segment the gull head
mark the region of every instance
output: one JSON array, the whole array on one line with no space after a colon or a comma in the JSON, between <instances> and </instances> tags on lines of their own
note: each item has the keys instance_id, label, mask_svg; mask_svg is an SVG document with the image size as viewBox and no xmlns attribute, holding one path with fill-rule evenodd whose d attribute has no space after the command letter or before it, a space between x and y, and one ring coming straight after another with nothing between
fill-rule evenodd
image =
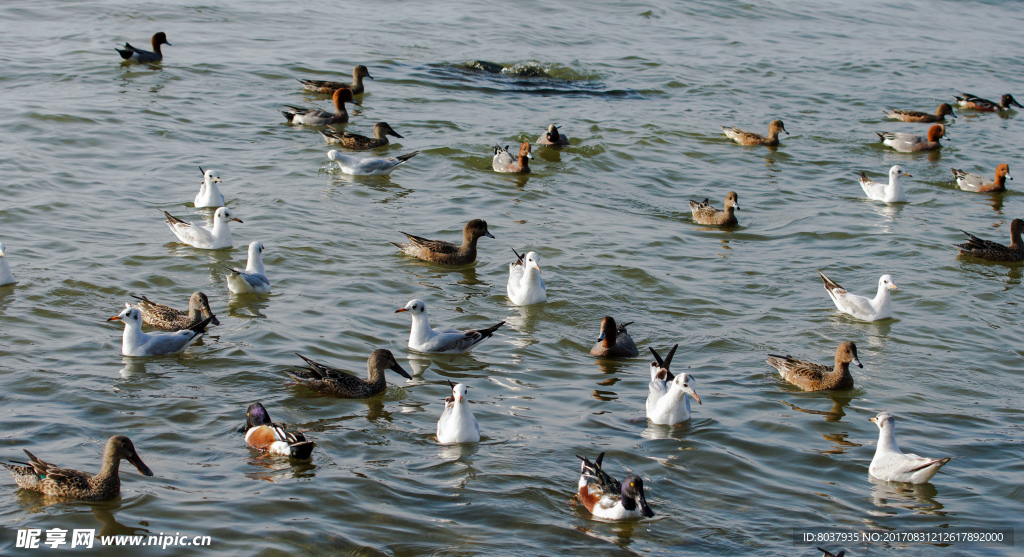
<instances>
[{"instance_id":1,"label":"gull head","mask_svg":"<svg viewBox=\"0 0 1024 557\"><path fill-rule=\"evenodd\" d=\"M879 413L874 417L869 419L869 421L874 422L881 431L889 430L893 430L894 426L894 417L888 412L883 411Z\"/></svg>"},{"instance_id":2,"label":"gull head","mask_svg":"<svg viewBox=\"0 0 1024 557\"><path fill-rule=\"evenodd\" d=\"M222 182L222 181L214 170L206 170L204 173L204 182L207 184L211 184L214 182Z\"/></svg>"},{"instance_id":3,"label":"gull head","mask_svg":"<svg viewBox=\"0 0 1024 557\"><path fill-rule=\"evenodd\" d=\"M425 313L425 304L422 300L416 299L412 299L402 308L397 309L395 313L403 312L407 312L414 315L419 314Z\"/></svg>"},{"instance_id":4,"label":"gull head","mask_svg":"<svg viewBox=\"0 0 1024 557\"><path fill-rule=\"evenodd\" d=\"M261 255L264 250L264 245L258 241L254 241L249 244L248 251L248 256L250 259L257 258L261 258Z\"/></svg>"},{"instance_id":5,"label":"gull head","mask_svg":"<svg viewBox=\"0 0 1024 557\"><path fill-rule=\"evenodd\" d=\"M880 287L883 287L890 290L897 290L898 288L893 281L892 277L887 274L880 277L879 282Z\"/></svg>"},{"instance_id":6,"label":"gull head","mask_svg":"<svg viewBox=\"0 0 1024 557\"><path fill-rule=\"evenodd\" d=\"M336 161L337 159L338 152L339 151L331 149L327 154L328 158L332 161Z\"/></svg>"},{"instance_id":7,"label":"gull head","mask_svg":"<svg viewBox=\"0 0 1024 557\"><path fill-rule=\"evenodd\" d=\"M452 396L454 401L459 402L464 402L466 398L469 387L461 383L456 384L452 385ZM451 384L450 379L448 384Z\"/></svg>"},{"instance_id":8,"label":"gull head","mask_svg":"<svg viewBox=\"0 0 1024 557\"><path fill-rule=\"evenodd\" d=\"M5 256L5 247L3 243L1 241L0 244L0 258L6 257Z\"/></svg>"},{"instance_id":9,"label":"gull head","mask_svg":"<svg viewBox=\"0 0 1024 557\"><path fill-rule=\"evenodd\" d=\"M234 217L233 213L227 207L221 207L216 210L214 217L214 220L227 221L236 221L240 223L244 222L241 219Z\"/></svg>"},{"instance_id":10,"label":"gull head","mask_svg":"<svg viewBox=\"0 0 1024 557\"><path fill-rule=\"evenodd\" d=\"M899 176L913 177L910 174L905 172L902 167L898 165L894 165L890 170L889 174L892 179L894 179Z\"/></svg>"},{"instance_id":11,"label":"gull head","mask_svg":"<svg viewBox=\"0 0 1024 557\"><path fill-rule=\"evenodd\" d=\"M127 325L138 323L141 326L142 317L139 309L127 307L117 315L109 318L107 321L121 321Z\"/></svg>"},{"instance_id":12,"label":"gull head","mask_svg":"<svg viewBox=\"0 0 1024 557\"><path fill-rule=\"evenodd\" d=\"M687 373L683 373L676 376L673 380L673 384L680 388L684 393L688 394L696 400L698 404L702 404L700 399L695 390L695 379Z\"/></svg>"},{"instance_id":13,"label":"gull head","mask_svg":"<svg viewBox=\"0 0 1024 557\"><path fill-rule=\"evenodd\" d=\"M540 272L539 255L535 252L532 251L527 253L524 257L524 268L531 267L536 268L538 272Z\"/></svg>"}]
</instances>

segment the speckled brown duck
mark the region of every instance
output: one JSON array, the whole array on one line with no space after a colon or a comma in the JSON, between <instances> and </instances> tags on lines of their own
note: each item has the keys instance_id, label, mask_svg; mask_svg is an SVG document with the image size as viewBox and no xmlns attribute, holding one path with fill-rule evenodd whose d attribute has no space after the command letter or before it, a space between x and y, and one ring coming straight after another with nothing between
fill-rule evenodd
<instances>
[{"instance_id":1,"label":"speckled brown duck","mask_svg":"<svg viewBox=\"0 0 1024 557\"><path fill-rule=\"evenodd\" d=\"M0 463L9 470L20 488L43 493L47 497L57 499L99 501L116 498L120 493L119 464L121 460L129 460L144 476L153 476L153 472L146 466L138 455L131 440L126 436L116 435L108 440L104 449L102 465L100 471L94 475L70 469L60 468L40 460L27 450L23 451L29 456L29 463Z\"/></svg>"},{"instance_id":2,"label":"speckled brown duck","mask_svg":"<svg viewBox=\"0 0 1024 557\"><path fill-rule=\"evenodd\" d=\"M742 145L762 145L772 147L779 145L779 132L790 134L785 129L782 121L777 119L770 122L768 136L764 136L759 134L742 130L738 128L722 126L723 131L726 136L738 143Z\"/></svg>"},{"instance_id":3,"label":"speckled brown duck","mask_svg":"<svg viewBox=\"0 0 1024 557\"><path fill-rule=\"evenodd\" d=\"M197 291L191 295L187 311L182 311L150 301L145 295L141 296L130 295L141 302L127 305L139 310L146 325L162 330L175 331L186 329L190 329L210 317L210 325L221 325L210 307L207 296L203 293Z\"/></svg>"},{"instance_id":4,"label":"speckled brown duck","mask_svg":"<svg viewBox=\"0 0 1024 557\"><path fill-rule=\"evenodd\" d=\"M486 221L479 219L475 219L468 222L463 228L463 244L457 245L443 241L427 239L402 232L411 242L402 244L390 242L404 253L422 260L447 265L465 265L475 261L477 253L477 242L479 238L485 236L493 239L494 237L488 230Z\"/></svg>"},{"instance_id":5,"label":"speckled brown duck","mask_svg":"<svg viewBox=\"0 0 1024 557\"><path fill-rule=\"evenodd\" d=\"M385 370L390 369L408 379L412 377L396 361L391 351L384 349L376 349L367 360L368 379L364 380L349 373L314 361L300 354L296 354L308 364L308 368L287 372L296 382L320 393L346 398L368 398L383 392L386 388Z\"/></svg>"},{"instance_id":6,"label":"speckled brown duck","mask_svg":"<svg viewBox=\"0 0 1024 557\"><path fill-rule=\"evenodd\" d=\"M630 322L617 326L613 318L609 316L602 317L599 337L590 352L591 355L606 358L615 358L634 357L638 356L638 350L633 340L627 332L627 327L634 322Z\"/></svg>"},{"instance_id":7,"label":"speckled brown duck","mask_svg":"<svg viewBox=\"0 0 1024 557\"><path fill-rule=\"evenodd\" d=\"M935 114L917 111L911 111L896 109L890 109L890 111L882 111L887 118L899 120L904 122L921 123L929 123L944 122L947 115L955 118L952 106L947 103L942 103L937 108Z\"/></svg>"},{"instance_id":8,"label":"speckled brown duck","mask_svg":"<svg viewBox=\"0 0 1024 557\"><path fill-rule=\"evenodd\" d=\"M394 131L387 122L380 122L375 124L373 130L374 134L373 138L349 132L341 132L333 130L321 130L320 133L328 144L336 144L349 149L358 150L366 150L389 145L389 140L386 135L390 135L399 138L403 138L403 136Z\"/></svg>"},{"instance_id":9,"label":"speckled brown duck","mask_svg":"<svg viewBox=\"0 0 1024 557\"><path fill-rule=\"evenodd\" d=\"M1024 260L1024 244L1021 237L1024 230L1024 219L1014 219L1011 223L1010 229L1011 233L1011 242L1009 246L1003 245L993 241L983 240L965 231L960 230L969 237L969 241L964 244L955 245L961 254L988 260L1002 262L1015 262Z\"/></svg>"},{"instance_id":10,"label":"speckled brown duck","mask_svg":"<svg viewBox=\"0 0 1024 557\"><path fill-rule=\"evenodd\" d=\"M364 85L363 78L375 79L369 73L365 65L357 65L353 71L353 80L350 84L348 83L333 81L309 80L299 80L307 90L323 94L333 94L337 89L345 88L350 89L353 95L358 95L364 93Z\"/></svg>"},{"instance_id":11,"label":"speckled brown duck","mask_svg":"<svg viewBox=\"0 0 1024 557\"><path fill-rule=\"evenodd\" d=\"M854 363L859 367L863 367L858 358L855 343L847 341L842 343L837 347L834 360L834 366L830 368L824 365L797 360L788 355L784 356L769 354L766 360L768 364L776 368L784 379L806 391L834 390L845 390L852 389L854 385L853 378L849 370L849 363Z\"/></svg>"},{"instance_id":12,"label":"speckled brown duck","mask_svg":"<svg viewBox=\"0 0 1024 557\"><path fill-rule=\"evenodd\" d=\"M701 203L692 200L689 202L692 214L693 220L699 224L725 226L734 226L738 224L734 211L739 210L738 201L738 196L736 192L729 192L725 199L725 206L724 210L719 210L711 206L707 198Z\"/></svg>"},{"instance_id":13,"label":"speckled brown duck","mask_svg":"<svg viewBox=\"0 0 1024 557\"><path fill-rule=\"evenodd\" d=\"M950 169L959 188L965 191L978 192L1002 192L1006 190L1005 183L1007 179L1013 180L1009 173L1008 163L1000 163L995 170L995 178L993 182L988 182L985 177L967 172L957 169Z\"/></svg>"}]
</instances>

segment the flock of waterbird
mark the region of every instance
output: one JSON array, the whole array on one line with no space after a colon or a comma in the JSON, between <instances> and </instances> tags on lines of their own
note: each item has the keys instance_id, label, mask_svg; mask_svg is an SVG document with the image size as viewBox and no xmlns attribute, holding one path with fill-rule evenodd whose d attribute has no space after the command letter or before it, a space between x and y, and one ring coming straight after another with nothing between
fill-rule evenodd
<instances>
[{"instance_id":1,"label":"flock of waterbird","mask_svg":"<svg viewBox=\"0 0 1024 557\"><path fill-rule=\"evenodd\" d=\"M211 325L220 325L204 293L195 292L185 311L158 304L141 295L110 320L123 322L122 355L138 357L180 353ZM63 499L105 500L119 495L118 463L126 459L145 475L152 475L127 437L115 435L106 443L101 470L96 475L60 468L40 460L27 450L29 462L5 463L19 487ZM330 95L336 111L289 106L281 112L289 123L316 127L327 143L358 152L389 145L388 136L403 138L387 122L376 123L373 138L326 127L350 121L345 106L365 91L364 78L373 79L364 65L354 68L352 83L300 80L307 91ZM602 470L604 452L592 461L583 456L576 500L596 517L615 520L653 516L640 476L630 475L620 482ZM347 398L368 398L386 390L386 369L411 379L389 350L376 349L367 360L367 380L300 355L307 367L289 372L296 383L320 393ZM167 225L180 242L199 249L220 249L233 247L229 222L243 222L227 208L217 172L200 168L204 178L193 204L198 209L214 209L211 225L184 221L164 211ZM675 425L690 419L690 398L701 404L692 375L676 375L669 369L678 344L663 358L653 349L646 414L654 424ZM916 483L928 482L950 458L927 458L902 452L895 440L893 415L883 411L870 420L879 427L879 440L868 474L881 480ZM854 388L849 364L861 365L854 342L840 343L831 367L780 355L768 355L767 361L787 381L806 391ZM408 347L419 353L463 354L494 334L505 322L477 330L434 329L429 324L425 301L414 299L395 311L412 316ZM256 401L248 408L244 441L252 448L297 459L310 459L315 443L287 425L273 422L263 405ZM465 224L461 245L405 233L408 243L391 243L408 256L441 265L467 265L475 262L480 237L494 238L483 219L474 219ZM907 133L876 132L882 143L902 153L938 149L945 134L945 117L956 117L950 104L942 103L934 114L892 109L885 116L902 121L933 124L925 136ZM889 274L880 277L874 298L852 294L819 270L825 289L839 311L866 322L893 317L890 291L898 289ZM479 442L481 429L467 402L468 385L450 383L451 391L437 425L437 441L442 444ZM513 305L535 305L548 300L537 252L520 253L513 251L517 258L509 264L507 294ZM271 287L262 259L263 243L249 243L246 269L227 268L226 280L229 292L239 295L269 294ZM1024 260L1024 219L1012 220L1010 246L980 239L968 233L969 242L958 246L960 253L996 261ZM601 358L634 358L640 354L626 327L607 315L601 320L600 335L589 354ZM370 157L331 151L326 155L346 174L387 174L416 155L417 151L394 157ZM690 203L694 222L728 228L737 225L738 194L729 191L721 211L707 201ZM908 201L899 179L909 175L898 164L890 169L888 183L873 182L862 171L859 182L868 198L893 204ZM524 141L514 157L507 147L493 146L492 169L499 172L529 173L533 145ZM1003 191L1010 176L1007 164L997 166L994 182L953 168L954 179L962 190L978 192ZM771 121L767 136L723 126L724 135L742 145L779 146L779 133L789 133L780 119ZM1002 95L999 104L966 93L955 97L960 109L999 113L1020 106L1010 94ZM171 45L162 31L152 36L152 52L126 45L117 51L126 62L156 63L162 61L161 45ZM569 138L552 123L535 143L549 147L570 145ZM15 282L0 242L0 286ZM143 324L160 331L144 333Z\"/></svg>"}]
</instances>

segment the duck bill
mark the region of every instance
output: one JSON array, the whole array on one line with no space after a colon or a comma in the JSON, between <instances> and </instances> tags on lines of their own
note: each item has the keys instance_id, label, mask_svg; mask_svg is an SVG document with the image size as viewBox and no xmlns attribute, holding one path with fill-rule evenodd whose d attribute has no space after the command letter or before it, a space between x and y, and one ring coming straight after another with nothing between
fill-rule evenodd
<instances>
[{"instance_id":1,"label":"duck bill","mask_svg":"<svg viewBox=\"0 0 1024 557\"><path fill-rule=\"evenodd\" d=\"M113 321L119 321L121 320L120 316L114 316L107 319L108 322Z\"/></svg>"},{"instance_id":2,"label":"duck bill","mask_svg":"<svg viewBox=\"0 0 1024 557\"><path fill-rule=\"evenodd\" d=\"M489 231L484 235L486 236L493 239L495 238Z\"/></svg>"},{"instance_id":3,"label":"duck bill","mask_svg":"<svg viewBox=\"0 0 1024 557\"><path fill-rule=\"evenodd\" d=\"M602 331L597 339L598 342L605 340L607 336L605 332L603 331Z\"/></svg>"},{"instance_id":4,"label":"duck bill","mask_svg":"<svg viewBox=\"0 0 1024 557\"><path fill-rule=\"evenodd\" d=\"M133 455L127 459L137 468L140 473L146 476L153 476L154 474L150 468L145 464L137 454L133 454Z\"/></svg>"},{"instance_id":5,"label":"duck bill","mask_svg":"<svg viewBox=\"0 0 1024 557\"><path fill-rule=\"evenodd\" d=\"M217 326L221 325L220 321L219 320L215 315L211 314L209 316L211 320L210 323L211 324L215 326Z\"/></svg>"},{"instance_id":6,"label":"duck bill","mask_svg":"<svg viewBox=\"0 0 1024 557\"><path fill-rule=\"evenodd\" d=\"M641 489L637 502L640 507L642 515L649 518L654 516L654 512L649 506L647 502L644 494Z\"/></svg>"},{"instance_id":7,"label":"duck bill","mask_svg":"<svg viewBox=\"0 0 1024 557\"><path fill-rule=\"evenodd\" d=\"M412 379L412 376L405 370L396 361L394 365L389 368L402 376L408 379Z\"/></svg>"},{"instance_id":8,"label":"duck bill","mask_svg":"<svg viewBox=\"0 0 1024 557\"><path fill-rule=\"evenodd\" d=\"M857 357L854 357L852 361L860 368L863 368L863 366Z\"/></svg>"},{"instance_id":9,"label":"duck bill","mask_svg":"<svg viewBox=\"0 0 1024 557\"><path fill-rule=\"evenodd\" d=\"M387 135L391 135L398 138L404 138L404 137L396 132L392 131L391 131L387 133L389 134Z\"/></svg>"}]
</instances>

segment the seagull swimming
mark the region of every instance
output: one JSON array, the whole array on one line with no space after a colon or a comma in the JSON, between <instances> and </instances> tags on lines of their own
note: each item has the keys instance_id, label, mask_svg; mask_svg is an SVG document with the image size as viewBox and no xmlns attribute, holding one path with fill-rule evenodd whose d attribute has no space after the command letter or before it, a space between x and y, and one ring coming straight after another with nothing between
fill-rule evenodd
<instances>
[{"instance_id":1,"label":"seagull swimming","mask_svg":"<svg viewBox=\"0 0 1024 557\"><path fill-rule=\"evenodd\" d=\"M121 321L125 326L122 339L122 355L135 357L171 354L182 351L194 340L201 336L213 317L208 317L190 329L186 329L173 332L163 332L145 333L141 330L142 318L140 310L130 307L126 303L126 309L122 310L117 316L111 317L107 321Z\"/></svg>"},{"instance_id":2,"label":"seagull swimming","mask_svg":"<svg viewBox=\"0 0 1024 557\"><path fill-rule=\"evenodd\" d=\"M503 321L486 329L461 331L453 329L438 330L430 328L424 302L418 299L413 299L408 302L405 307L397 309L395 313L408 312L412 318L412 323L408 347L419 352L432 353L465 353L484 340L488 338L506 322Z\"/></svg>"},{"instance_id":3,"label":"seagull swimming","mask_svg":"<svg viewBox=\"0 0 1024 557\"><path fill-rule=\"evenodd\" d=\"M445 400L445 407L439 419L437 426L437 438L440 444L474 443L480 441L480 432L478 423L468 406L466 399L468 387L462 383L454 384L448 381L452 388L452 395Z\"/></svg>"},{"instance_id":4,"label":"seagull swimming","mask_svg":"<svg viewBox=\"0 0 1024 557\"><path fill-rule=\"evenodd\" d=\"M226 267L232 272L226 276L229 291L235 294L266 294L270 292L271 286L265 270L261 255L264 249L262 242L252 241L248 248L248 258L246 267L244 271L230 267Z\"/></svg>"},{"instance_id":5,"label":"seagull swimming","mask_svg":"<svg viewBox=\"0 0 1024 557\"><path fill-rule=\"evenodd\" d=\"M532 251L520 256L513 248L518 260L509 264L509 276L507 286L507 293L509 298L514 305L523 306L542 303L547 301L545 282L541 276L539 264L539 255Z\"/></svg>"},{"instance_id":6,"label":"seagull swimming","mask_svg":"<svg viewBox=\"0 0 1024 557\"><path fill-rule=\"evenodd\" d=\"M212 227L208 227L185 221L171 215L165 210L166 223L171 230L182 243L201 249L219 249L232 247L232 239L228 221L244 222L242 220L234 217L232 212L226 206L217 209L214 215L214 223Z\"/></svg>"},{"instance_id":7,"label":"seagull swimming","mask_svg":"<svg viewBox=\"0 0 1024 557\"><path fill-rule=\"evenodd\" d=\"M839 311L861 320L868 322L889 318L893 315L891 304L890 290L898 289L889 274L883 275L879 278L877 295L873 298L852 294L818 270L819 274L830 297Z\"/></svg>"},{"instance_id":8,"label":"seagull swimming","mask_svg":"<svg viewBox=\"0 0 1024 557\"><path fill-rule=\"evenodd\" d=\"M670 363L679 344L671 348L664 361L653 348L648 348L657 360L651 363L651 382L649 386L649 393L646 403L647 416L653 423L661 425L674 425L690 419L690 396L700 404L700 399L693 387L695 381L687 372L676 376L669 369Z\"/></svg>"},{"instance_id":9,"label":"seagull swimming","mask_svg":"<svg viewBox=\"0 0 1024 557\"><path fill-rule=\"evenodd\" d=\"M204 171L201 166L200 168L204 175L203 182L194 200L194 206L197 208L211 208L222 207L226 205L225 199L215 184L223 182L212 169Z\"/></svg>"},{"instance_id":10,"label":"seagull swimming","mask_svg":"<svg viewBox=\"0 0 1024 557\"><path fill-rule=\"evenodd\" d=\"M14 284L16 280L11 271L5 255L6 251L4 244L0 241L0 285Z\"/></svg>"},{"instance_id":11,"label":"seagull swimming","mask_svg":"<svg viewBox=\"0 0 1024 557\"><path fill-rule=\"evenodd\" d=\"M343 154L336 150L332 150L327 153L329 159L337 163L341 172L351 175L387 175L396 167L404 163L420 152L416 151L394 157L371 157L348 155Z\"/></svg>"},{"instance_id":12,"label":"seagull swimming","mask_svg":"<svg viewBox=\"0 0 1024 557\"><path fill-rule=\"evenodd\" d=\"M909 453L903 453L896 442L894 427L894 418L889 412L881 412L876 416L869 419L879 427L879 437L875 454L869 467L870 476L885 481L907 482L917 484L928 482L939 470L945 464L955 457L949 457L937 459L927 458Z\"/></svg>"}]
</instances>

